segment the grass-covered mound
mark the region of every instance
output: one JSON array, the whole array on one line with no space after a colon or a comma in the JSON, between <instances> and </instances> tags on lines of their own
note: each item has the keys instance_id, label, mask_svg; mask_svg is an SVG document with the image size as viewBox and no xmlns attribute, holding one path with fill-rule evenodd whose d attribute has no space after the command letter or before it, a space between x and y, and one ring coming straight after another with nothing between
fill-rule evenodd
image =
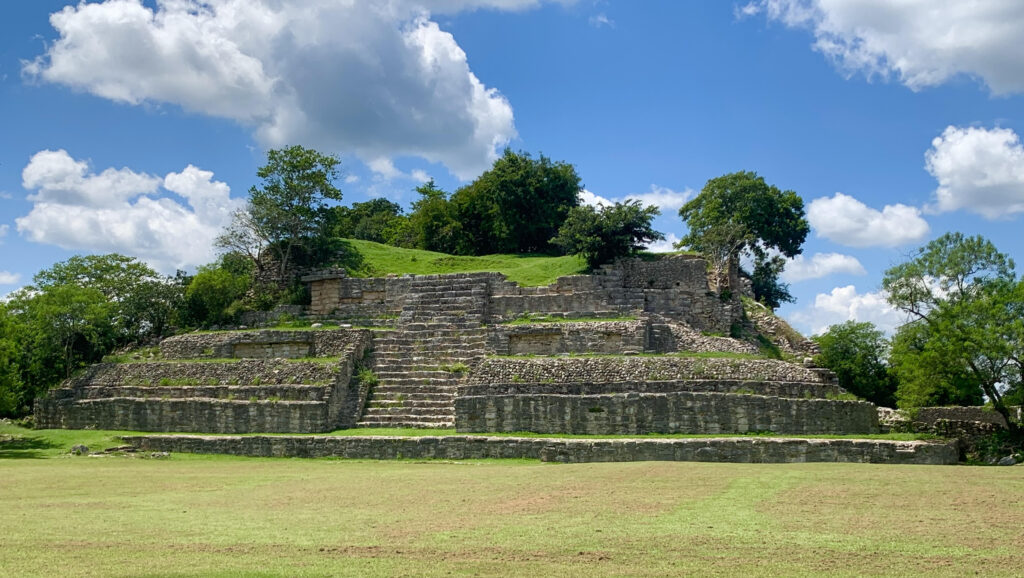
<instances>
[{"instance_id":1,"label":"grass-covered mound","mask_svg":"<svg viewBox=\"0 0 1024 578\"><path fill-rule=\"evenodd\" d=\"M352 276L361 277L383 276L389 274L437 274L467 272L497 272L505 274L509 279L525 286L536 286L552 284L559 276L587 273L587 268L584 260L577 256L513 255L460 256L415 249L401 248L368 241L349 239L343 242L348 255L342 264Z\"/></svg>"}]
</instances>

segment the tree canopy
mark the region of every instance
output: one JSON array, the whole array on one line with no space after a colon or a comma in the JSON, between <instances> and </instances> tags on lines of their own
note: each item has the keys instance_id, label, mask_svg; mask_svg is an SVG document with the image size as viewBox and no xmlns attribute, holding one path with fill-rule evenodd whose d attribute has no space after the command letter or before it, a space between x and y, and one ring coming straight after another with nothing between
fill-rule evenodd
<instances>
[{"instance_id":1,"label":"tree canopy","mask_svg":"<svg viewBox=\"0 0 1024 578\"><path fill-rule=\"evenodd\" d=\"M279 280L284 281L290 260L296 247L306 246L319 237L325 236L329 217L327 200L340 200L343 193L333 184L339 177L338 166L340 162L337 157L299 146L292 146L287 148L270 150L267 156L267 163L258 169L257 175L263 182L250 188L250 198L245 210L236 214L232 223L218 239L218 246L226 250L240 251L257 260L264 246L277 258Z\"/></svg>"},{"instance_id":2,"label":"tree canopy","mask_svg":"<svg viewBox=\"0 0 1024 578\"><path fill-rule=\"evenodd\" d=\"M848 321L844 323L833 325L823 334L812 338L818 345L821 351L814 360L818 365L829 369L835 373L842 388L877 405L895 407L897 381L886 360L889 353L889 342L885 338L884 333L868 322Z\"/></svg>"},{"instance_id":3,"label":"tree canopy","mask_svg":"<svg viewBox=\"0 0 1024 578\"><path fill-rule=\"evenodd\" d=\"M944 378L940 383L957 386L954 390L969 388L984 394L998 411L1011 422L1002 396L1008 389L1019 387L1024 369L1024 285L1015 275L1013 261L998 251L992 243L980 236L968 237L958 233L947 233L917 250L912 258L886 271L882 282L891 305L909 314L913 324L905 330L907 346L898 350L902 374L918 376L937 373Z\"/></svg>"},{"instance_id":4,"label":"tree canopy","mask_svg":"<svg viewBox=\"0 0 1024 578\"><path fill-rule=\"evenodd\" d=\"M591 268L634 254L651 242L664 239L664 235L652 228L652 219L660 213L656 206L644 206L637 200L597 208L587 205L575 207L571 209L557 236L551 240L552 244L562 248L567 254L578 254L583 256Z\"/></svg>"},{"instance_id":5,"label":"tree canopy","mask_svg":"<svg viewBox=\"0 0 1024 578\"><path fill-rule=\"evenodd\" d=\"M782 191L753 172L741 171L709 180L699 194L681 208L679 213L689 230L680 242L680 246L686 246L701 252L709 261L720 288L732 288L729 273L739 265L740 256L750 256L761 269L762 275L774 276L777 283L776 267L760 265L774 258L773 251L788 258L798 255L809 231L809 224L805 218L802 199L793 191Z\"/></svg>"},{"instance_id":6,"label":"tree canopy","mask_svg":"<svg viewBox=\"0 0 1024 578\"><path fill-rule=\"evenodd\" d=\"M524 152L516 153L507 148L493 166L474 181L456 191L449 200L455 208L453 214L461 229L455 249L460 254L529 253L542 253L555 252L551 242L571 209L579 204L579 195L582 190L580 179L572 165L564 162L553 162L542 154L537 160Z\"/></svg>"}]
</instances>

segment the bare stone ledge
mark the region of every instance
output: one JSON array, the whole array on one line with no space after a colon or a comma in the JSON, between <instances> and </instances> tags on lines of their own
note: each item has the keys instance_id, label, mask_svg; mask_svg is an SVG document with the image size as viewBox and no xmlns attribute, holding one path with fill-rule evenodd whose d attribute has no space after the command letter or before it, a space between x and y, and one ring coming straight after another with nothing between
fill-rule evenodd
<instances>
[{"instance_id":1,"label":"bare stone ledge","mask_svg":"<svg viewBox=\"0 0 1024 578\"><path fill-rule=\"evenodd\" d=\"M388 437L380 436L250 436L141 435L124 437L124 442L142 450L181 453L216 454L257 457L281 457L377 459L457 459L522 458L565 463L648 461L685 461L751 463L793 463L828 462L934 465L950 465L958 462L956 442L746 437L720 438L681 438L585 439L461 436Z\"/></svg>"}]
</instances>

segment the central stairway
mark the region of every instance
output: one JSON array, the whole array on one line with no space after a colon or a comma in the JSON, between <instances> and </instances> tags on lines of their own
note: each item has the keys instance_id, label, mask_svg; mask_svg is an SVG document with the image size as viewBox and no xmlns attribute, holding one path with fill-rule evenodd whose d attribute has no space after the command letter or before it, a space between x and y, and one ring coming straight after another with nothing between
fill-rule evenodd
<instances>
[{"instance_id":1,"label":"central stairway","mask_svg":"<svg viewBox=\"0 0 1024 578\"><path fill-rule=\"evenodd\" d=\"M471 369L484 357L486 341L485 319L488 290L488 276L476 274L418 276L410 282L406 302L399 317L398 330L373 338L373 369L379 380L371 392L367 408L357 426L362 427L416 428L453 428L455 419L454 402L458 385Z\"/></svg>"}]
</instances>

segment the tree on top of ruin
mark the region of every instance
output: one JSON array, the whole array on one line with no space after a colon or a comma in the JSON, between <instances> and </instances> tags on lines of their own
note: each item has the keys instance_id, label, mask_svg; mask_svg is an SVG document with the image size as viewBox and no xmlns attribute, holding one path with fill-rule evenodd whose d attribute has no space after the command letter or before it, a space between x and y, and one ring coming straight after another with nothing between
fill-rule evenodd
<instances>
[{"instance_id":1,"label":"tree on top of ruin","mask_svg":"<svg viewBox=\"0 0 1024 578\"><path fill-rule=\"evenodd\" d=\"M679 214L690 230L677 246L700 251L709 261L718 290L733 290L729 271L737 270L742 256L753 258L756 270L768 278L762 280L763 286L778 289L768 304L777 306L779 298L787 301L788 293L778 279L784 264L783 256L791 258L802 252L802 245L809 231L802 200L794 191L783 191L767 183L754 172L740 171L709 180L699 194L681 208Z\"/></svg>"},{"instance_id":2,"label":"tree on top of ruin","mask_svg":"<svg viewBox=\"0 0 1024 578\"><path fill-rule=\"evenodd\" d=\"M255 261L258 266L264 250L276 256L279 280L283 280L294 250L299 247L305 247L324 234L325 225L329 221L327 200L341 200L342 192L333 184L339 177L339 158L297 145L268 151L267 164L258 169L257 174L262 180L261 185L250 188L250 199L245 209L235 214L232 222L216 241L219 248L241 252Z\"/></svg>"}]
</instances>

